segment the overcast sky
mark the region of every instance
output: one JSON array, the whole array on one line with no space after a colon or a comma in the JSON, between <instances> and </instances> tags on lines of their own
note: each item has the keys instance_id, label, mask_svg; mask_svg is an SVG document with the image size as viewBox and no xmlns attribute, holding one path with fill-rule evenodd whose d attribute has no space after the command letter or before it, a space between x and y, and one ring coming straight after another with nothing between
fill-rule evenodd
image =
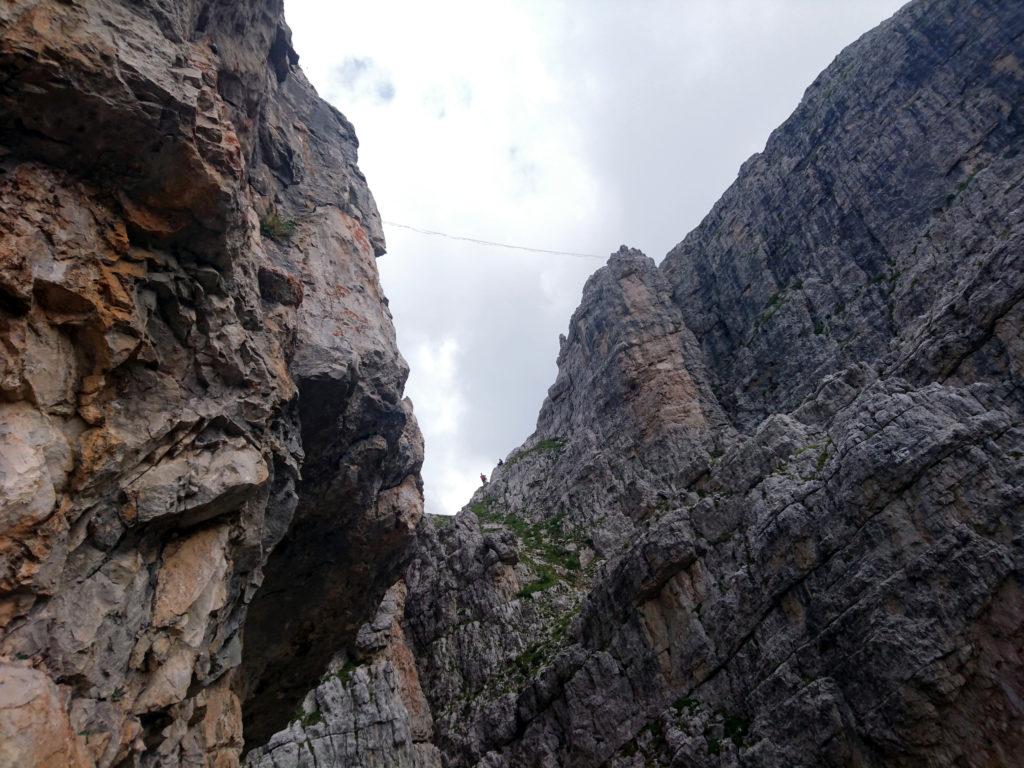
<instances>
[{"instance_id":1,"label":"overcast sky","mask_svg":"<svg viewBox=\"0 0 1024 768\"><path fill-rule=\"evenodd\" d=\"M638 247L658 261L702 219L750 155L762 149L769 133L794 110L805 88L842 48L895 12L903 0L627 0L424 2L286 0L286 12L303 68L320 93L353 121L360 139L360 162L384 220L458 235L548 249L600 254L602 259L541 255L451 241L385 226L389 252L378 262L397 328L399 344L412 369L408 387L426 440L425 485L428 512L457 512L492 466L531 434L546 390L554 380L558 340L580 298L583 282L620 243Z\"/></svg>"}]
</instances>

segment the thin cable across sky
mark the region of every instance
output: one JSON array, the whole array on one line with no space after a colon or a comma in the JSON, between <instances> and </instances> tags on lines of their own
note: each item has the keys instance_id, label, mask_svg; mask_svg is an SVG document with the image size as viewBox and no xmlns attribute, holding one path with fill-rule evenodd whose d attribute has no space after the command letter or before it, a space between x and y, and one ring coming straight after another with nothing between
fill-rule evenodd
<instances>
[{"instance_id":1,"label":"thin cable across sky","mask_svg":"<svg viewBox=\"0 0 1024 768\"><path fill-rule=\"evenodd\" d=\"M594 254L535 248L526 246L503 243L469 237L453 235L433 230L426 229L384 220L383 224L389 226L400 228L426 235L490 246L542 254L559 255L581 258L604 259L607 257Z\"/></svg>"}]
</instances>

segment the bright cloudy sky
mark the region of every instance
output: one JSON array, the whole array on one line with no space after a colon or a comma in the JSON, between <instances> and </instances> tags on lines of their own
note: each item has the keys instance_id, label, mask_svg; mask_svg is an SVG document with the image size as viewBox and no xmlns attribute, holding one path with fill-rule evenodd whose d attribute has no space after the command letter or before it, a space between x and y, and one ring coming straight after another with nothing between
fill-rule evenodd
<instances>
[{"instance_id":1,"label":"bright cloudy sky","mask_svg":"<svg viewBox=\"0 0 1024 768\"><path fill-rule=\"evenodd\" d=\"M770 131L792 112L806 87L843 47L896 11L903 0L631 0L421 2L286 0L286 13L303 68L320 93L353 121L360 139L360 162L385 220L464 236L543 248L606 255L625 242L659 260L701 220L750 155L762 149ZM403 352L413 369L408 385L426 441L424 480L429 513L454 513L468 500L480 477L531 433L547 388L554 380L559 333L565 332L586 278L603 260L526 253L436 238L385 226L389 252L378 261Z\"/></svg>"}]
</instances>

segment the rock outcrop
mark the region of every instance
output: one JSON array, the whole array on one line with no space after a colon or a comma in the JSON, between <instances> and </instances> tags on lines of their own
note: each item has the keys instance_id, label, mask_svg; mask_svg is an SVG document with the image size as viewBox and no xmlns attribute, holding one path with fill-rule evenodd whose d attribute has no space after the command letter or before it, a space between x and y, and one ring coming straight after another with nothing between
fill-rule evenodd
<instances>
[{"instance_id":1,"label":"rock outcrop","mask_svg":"<svg viewBox=\"0 0 1024 768\"><path fill-rule=\"evenodd\" d=\"M399 354L374 260L384 251L379 216L357 164L352 125L317 96L298 68L279 0L13 1L0 10L0 506L0 766L237 766L244 743L257 744L284 725L335 653L373 613L399 572L420 512L421 438L402 390L408 369Z\"/></svg>"},{"instance_id":2,"label":"rock outcrop","mask_svg":"<svg viewBox=\"0 0 1024 768\"><path fill-rule=\"evenodd\" d=\"M381 656L346 655L344 676L321 682L298 720L249 758L253 768L336 765L557 766L1017 766L1024 751L1024 313L1024 6L996 1L917 0L839 55L706 218L660 265L624 247L588 283L559 355L559 372L530 439L505 459L458 517L421 522L414 560L394 589L405 596L404 616L367 624L360 637L390 628L388 658L416 659L416 674L383 673Z\"/></svg>"},{"instance_id":3,"label":"rock outcrop","mask_svg":"<svg viewBox=\"0 0 1024 768\"><path fill-rule=\"evenodd\" d=\"M1024 7L1000 0L917 0L841 54L709 214L660 264L625 247L589 280L558 357L559 372L530 439L506 458L456 518L420 518L421 438L402 390L406 374L374 267L383 247L378 214L357 164L354 130L303 79L277 0L226 2L15 0L0 10L0 765L255 768L609 766L1017 766L1024 751L1024 119Z\"/></svg>"}]
</instances>

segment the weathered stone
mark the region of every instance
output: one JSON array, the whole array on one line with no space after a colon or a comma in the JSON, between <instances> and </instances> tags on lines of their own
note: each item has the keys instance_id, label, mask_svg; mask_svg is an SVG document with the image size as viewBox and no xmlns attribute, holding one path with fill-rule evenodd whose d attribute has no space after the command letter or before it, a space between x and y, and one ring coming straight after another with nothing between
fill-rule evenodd
<instances>
[{"instance_id":1,"label":"weathered stone","mask_svg":"<svg viewBox=\"0 0 1024 768\"><path fill-rule=\"evenodd\" d=\"M186 642L195 647L198 645L210 613L223 607L227 598L227 586L224 581L228 568L225 553L228 531L225 527L202 530L182 541L170 544L164 549L163 561L157 576L152 623L156 626L176 626L184 631Z\"/></svg>"},{"instance_id":2,"label":"weathered stone","mask_svg":"<svg viewBox=\"0 0 1024 768\"><path fill-rule=\"evenodd\" d=\"M296 718L287 729L276 734L265 747L249 754L247 765L257 768L277 768L306 765L358 765L370 768L442 768L441 754L432 743L433 725L429 706L423 694L414 657L408 645L400 622L405 607L406 587L399 581L387 593L375 618L360 629L357 642L361 659L358 665L343 655L335 659L320 685L308 694Z\"/></svg>"},{"instance_id":3,"label":"weathered stone","mask_svg":"<svg viewBox=\"0 0 1024 768\"><path fill-rule=\"evenodd\" d=\"M29 766L43 768L83 768L90 765L82 740L72 731L68 718L64 698L58 688L45 673L28 667L0 664L0 750L0 766Z\"/></svg>"},{"instance_id":4,"label":"weathered stone","mask_svg":"<svg viewBox=\"0 0 1024 768\"><path fill-rule=\"evenodd\" d=\"M216 446L211 450L187 450L173 458L162 460L123 488L130 511L131 522L145 523L163 516L189 513L193 521L197 516L210 517L236 510L266 482L269 476L267 464L257 450L240 438Z\"/></svg>"},{"instance_id":5,"label":"weathered stone","mask_svg":"<svg viewBox=\"0 0 1024 768\"><path fill-rule=\"evenodd\" d=\"M23 440L18 435L8 432L0 446L0 474L3 484L0 488L4 498L3 513L0 519L0 532L7 534L13 530L32 526L44 520L51 512L56 502L56 496L43 453Z\"/></svg>"},{"instance_id":6,"label":"weathered stone","mask_svg":"<svg viewBox=\"0 0 1024 768\"><path fill-rule=\"evenodd\" d=\"M320 100L297 67L280 0L211 3L17 0L0 11L0 399L0 657L32 664L33 699L0 711L0 729L17 736L0 763L23 766L76 764L91 766L235 766L243 753L243 726L252 746L283 724L341 645L349 644L398 574L422 506L418 476L423 446L403 391L407 368L399 353L374 262L384 249L379 217L356 161L355 131L340 114ZM305 624L270 626L281 582L290 582L289 611L316 625L344 616L318 653L298 662L259 642L261 630L287 646L304 641ZM273 553L282 539L297 542L311 558L308 572L294 571ZM313 577L340 584L359 599L322 602L309 582ZM352 539L352 559L328 557ZM266 696L267 708L243 699L254 689ZM329 466L345 478L329 495ZM80 739L61 740L67 723Z\"/></svg>"},{"instance_id":7,"label":"weathered stone","mask_svg":"<svg viewBox=\"0 0 1024 768\"><path fill-rule=\"evenodd\" d=\"M455 520L423 519L410 569L402 630L432 716L432 742L445 765L483 768L693 766L1017 766L1024 751L1023 485L1022 256L1024 9L1015 3L917 0L838 56L702 223L660 265L625 247L589 280L559 352L559 371L531 437L503 461ZM303 735L293 730L274 736L274 768L299 765ZM317 766L362 764L359 750L340 755L318 754ZM360 638L368 649L396 636L373 623ZM371 673L369 659L350 671L353 681ZM376 710L357 700L352 722Z\"/></svg>"},{"instance_id":8,"label":"weathered stone","mask_svg":"<svg viewBox=\"0 0 1024 768\"><path fill-rule=\"evenodd\" d=\"M354 129L304 81L276 0L213 3L19 0L0 8L0 489L0 764L176 767L474 766L1015 766L1024 750L1024 490L1022 135L1024 11L1014 2L917 0L842 53L701 224L658 265L625 247L588 281L558 356L559 371L530 438L503 461L456 519L420 519L422 447L374 260L384 251L379 216L356 162Z\"/></svg>"}]
</instances>

